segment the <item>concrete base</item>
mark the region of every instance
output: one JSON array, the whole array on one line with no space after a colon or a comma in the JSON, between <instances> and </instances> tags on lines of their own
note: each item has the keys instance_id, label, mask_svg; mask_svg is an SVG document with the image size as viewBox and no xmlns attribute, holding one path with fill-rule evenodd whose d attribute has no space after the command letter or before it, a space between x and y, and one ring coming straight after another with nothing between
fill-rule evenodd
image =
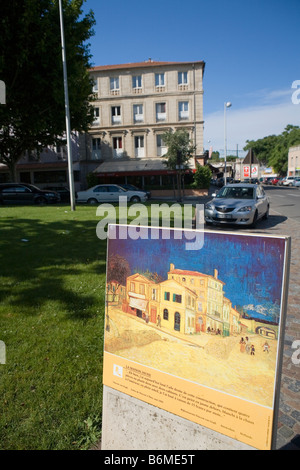
<instances>
[{"instance_id":1,"label":"concrete base","mask_svg":"<svg viewBox=\"0 0 300 470\"><path fill-rule=\"evenodd\" d=\"M102 437L101 450L255 450L254 448L204 427L153 406L104 385L103 390L103 414Z\"/></svg>"}]
</instances>

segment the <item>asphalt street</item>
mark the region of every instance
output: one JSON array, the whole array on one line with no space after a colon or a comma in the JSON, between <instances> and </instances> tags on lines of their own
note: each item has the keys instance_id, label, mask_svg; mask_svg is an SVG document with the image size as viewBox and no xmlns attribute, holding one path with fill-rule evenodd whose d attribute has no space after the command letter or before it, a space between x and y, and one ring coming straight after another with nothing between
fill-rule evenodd
<instances>
[{"instance_id":1,"label":"asphalt street","mask_svg":"<svg viewBox=\"0 0 300 470\"><path fill-rule=\"evenodd\" d=\"M300 187L279 187L265 186L264 188L267 194L270 199L272 211L279 214L300 222Z\"/></svg>"}]
</instances>

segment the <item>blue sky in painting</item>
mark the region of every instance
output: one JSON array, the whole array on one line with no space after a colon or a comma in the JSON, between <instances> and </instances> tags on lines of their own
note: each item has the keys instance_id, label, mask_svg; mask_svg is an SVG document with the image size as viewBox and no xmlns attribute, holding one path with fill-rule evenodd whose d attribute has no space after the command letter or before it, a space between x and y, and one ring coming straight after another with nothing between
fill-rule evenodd
<instances>
[{"instance_id":1,"label":"blue sky in painting","mask_svg":"<svg viewBox=\"0 0 300 470\"><path fill-rule=\"evenodd\" d=\"M109 240L109 255L118 254L126 258L129 263L132 273L145 271L156 272L166 279L171 262L179 269L196 271L214 276L214 269L218 269L218 278L225 283L224 288L225 296L231 300L233 306L241 306L252 316L274 322L274 316L279 314L283 276L285 240L281 238L258 237L212 232L206 232L204 238L204 246L199 250L189 251L185 250L186 240L184 236L181 240L155 240L147 239Z\"/></svg>"}]
</instances>

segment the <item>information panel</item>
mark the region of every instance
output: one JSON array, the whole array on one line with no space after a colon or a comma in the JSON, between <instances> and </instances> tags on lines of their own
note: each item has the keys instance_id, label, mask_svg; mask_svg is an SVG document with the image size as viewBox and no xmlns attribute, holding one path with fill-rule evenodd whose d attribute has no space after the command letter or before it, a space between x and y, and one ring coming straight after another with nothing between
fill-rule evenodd
<instances>
[{"instance_id":1,"label":"information panel","mask_svg":"<svg viewBox=\"0 0 300 470\"><path fill-rule=\"evenodd\" d=\"M120 227L114 226L114 237L108 239L106 293L106 311L103 384L112 388L259 449L266 450L272 447L274 420L277 411L285 313L290 244L290 237L276 237L248 233L204 232L204 242L199 250L186 251L184 237L180 230L158 230L159 236L140 239L120 236Z\"/></svg>"}]
</instances>

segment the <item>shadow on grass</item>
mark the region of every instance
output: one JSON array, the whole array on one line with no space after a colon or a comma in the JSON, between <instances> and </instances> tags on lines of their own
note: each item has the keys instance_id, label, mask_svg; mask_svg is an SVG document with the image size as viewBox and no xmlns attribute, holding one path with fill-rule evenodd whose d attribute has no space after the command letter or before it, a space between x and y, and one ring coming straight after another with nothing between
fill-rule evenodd
<instances>
[{"instance_id":1,"label":"shadow on grass","mask_svg":"<svg viewBox=\"0 0 300 470\"><path fill-rule=\"evenodd\" d=\"M102 241L96 237L96 220L74 220L48 221L44 219L34 219L6 217L0 220L0 264L1 268L0 301L16 311L33 315L38 313L41 307L52 302L55 309L59 307L65 311L73 318L87 318L93 314L91 308L105 295L99 291L101 275L105 275L106 257L106 240Z\"/></svg>"}]
</instances>

